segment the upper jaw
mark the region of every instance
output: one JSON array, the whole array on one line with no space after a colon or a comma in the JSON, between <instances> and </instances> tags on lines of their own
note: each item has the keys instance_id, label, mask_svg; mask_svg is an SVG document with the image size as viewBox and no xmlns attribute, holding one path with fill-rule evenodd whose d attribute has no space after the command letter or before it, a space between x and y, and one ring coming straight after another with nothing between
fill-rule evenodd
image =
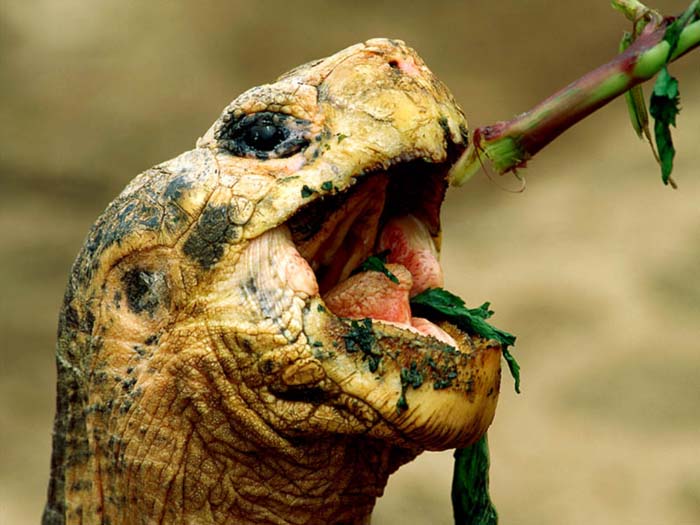
<instances>
[{"instance_id":1,"label":"upper jaw","mask_svg":"<svg viewBox=\"0 0 700 525\"><path fill-rule=\"evenodd\" d=\"M446 168L454 162L467 146L467 124L462 112L445 86L438 81L415 52L399 40L375 39L350 48L313 64L302 66L281 77L274 83L254 88L244 93L231 103L197 145L214 151L223 176L244 179L254 173L259 179L261 197L256 205L256 221L246 229L246 238L253 238L285 222L298 211L316 200L349 190L363 177L385 171L395 171L411 165L423 165L421 173L429 172L428 164L441 171L439 179L446 184ZM288 157L244 158L227 148L226 126L235 120L263 112L274 112L306 122L304 136L309 143L304 149ZM434 216L429 222L434 232L440 228Z\"/></svg>"}]
</instances>

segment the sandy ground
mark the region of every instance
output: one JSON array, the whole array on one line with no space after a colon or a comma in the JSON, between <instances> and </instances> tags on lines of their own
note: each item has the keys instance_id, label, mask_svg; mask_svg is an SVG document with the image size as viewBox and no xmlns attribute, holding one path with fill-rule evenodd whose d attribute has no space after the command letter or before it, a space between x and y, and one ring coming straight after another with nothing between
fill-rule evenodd
<instances>
[{"instance_id":1,"label":"sandy ground","mask_svg":"<svg viewBox=\"0 0 700 525\"><path fill-rule=\"evenodd\" d=\"M62 1L0 2L0 285L0 524L37 523L45 496L54 401L53 343L57 313L69 266L91 222L133 175L190 147L233 96L294 66L373 36L399 36L414 45L460 100L473 125L510 117L611 56L625 23L603 0L584 2L429 2L422 6L378 1L330 5L321 2L131 3ZM523 394L514 395L510 378L504 376L500 408L489 434L492 452L492 492L504 524L700 524L700 231L700 79L697 56L691 55L675 68L684 98L677 136L679 192L663 187L650 154L629 128L623 103L613 104L546 149L526 170L527 189L522 195L505 192L498 186L517 187L516 180L480 177L450 194L444 210L444 265L449 287L475 305L489 299L496 310L494 322L519 336L515 351L523 369ZM394 475L376 509L374 524L450 524L451 453L427 453ZM658 1L662 11L678 12L686 2Z\"/></svg>"}]
</instances>

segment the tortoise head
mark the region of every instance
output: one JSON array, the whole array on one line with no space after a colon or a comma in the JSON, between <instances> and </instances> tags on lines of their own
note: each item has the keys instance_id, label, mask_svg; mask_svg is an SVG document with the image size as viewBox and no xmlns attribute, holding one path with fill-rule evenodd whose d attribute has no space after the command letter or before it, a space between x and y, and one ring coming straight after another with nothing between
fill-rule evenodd
<instances>
[{"instance_id":1,"label":"tortoise head","mask_svg":"<svg viewBox=\"0 0 700 525\"><path fill-rule=\"evenodd\" d=\"M96 221L73 267L60 319L57 350L58 399L49 501L44 518L49 522L96 521L98 515L122 523L151 519L220 522L234 519L254 523L316 523L365 521L390 472L422 451L466 446L484 434L494 415L500 378L500 347L470 336L445 323L422 332L379 315L355 315L326 301L340 285L352 290L351 273L375 250L387 225L411 216L435 252L439 248L440 212L450 165L467 145L466 120L450 94L411 49L398 41L375 39L295 69L273 83L250 89L233 101L199 141L196 148L137 176Z\"/></svg>"}]
</instances>

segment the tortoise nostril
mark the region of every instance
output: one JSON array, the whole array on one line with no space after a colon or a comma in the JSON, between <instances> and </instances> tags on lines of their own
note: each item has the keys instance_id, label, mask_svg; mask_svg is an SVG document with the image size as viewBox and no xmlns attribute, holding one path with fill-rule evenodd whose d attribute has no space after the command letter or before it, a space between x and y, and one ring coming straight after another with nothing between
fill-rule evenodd
<instances>
[{"instance_id":1,"label":"tortoise nostril","mask_svg":"<svg viewBox=\"0 0 700 525\"><path fill-rule=\"evenodd\" d=\"M394 69L398 69L400 68L399 63L396 59L393 59L388 62L388 64L389 66Z\"/></svg>"}]
</instances>

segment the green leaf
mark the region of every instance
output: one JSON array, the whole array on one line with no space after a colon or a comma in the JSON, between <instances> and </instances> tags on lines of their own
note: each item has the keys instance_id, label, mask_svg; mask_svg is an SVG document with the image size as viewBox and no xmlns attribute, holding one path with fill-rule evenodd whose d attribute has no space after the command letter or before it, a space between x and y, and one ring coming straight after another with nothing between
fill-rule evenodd
<instances>
[{"instance_id":1,"label":"green leaf","mask_svg":"<svg viewBox=\"0 0 700 525\"><path fill-rule=\"evenodd\" d=\"M509 368L511 375L514 379L515 384L514 387L516 392L520 394L520 366L514 357L509 351L506 346L502 348L502 354Z\"/></svg>"},{"instance_id":2,"label":"green leaf","mask_svg":"<svg viewBox=\"0 0 700 525\"><path fill-rule=\"evenodd\" d=\"M318 192L314 189L306 185L304 185L301 190L301 195L303 198L307 198L311 196L313 193L317 193Z\"/></svg>"},{"instance_id":3,"label":"green leaf","mask_svg":"<svg viewBox=\"0 0 700 525\"><path fill-rule=\"evenodd\" d=\"M636 85L624 94L625 102L626 102L631 123L638 137L642 139L645 135L649 139L648 114L641 85ZM619 47L620 52L625 51L634 40L633 34L625 31Z\"/></svg>"},{"instance_id":4,"label":"green leaf","mask_svg":"<svg viewBox=\"0 0 700 525\"><path fill-rule=\"evenodd\" d=\"M382 358L382 351L375 346L376 339L372 327L372 321L368 318L361 320L350 320L350 328L347 334L343 336L347 352L352 354L360 351L363 355L363 360L368 362L369 369L372 373L376 371Z\"/></svg>"},{"instance_id":5,"label":"green leaf","mask_svg":"<svg viewBox=\"0 0 700 525\"><path fill-rule=\"evenodd\" d=\"M489 308L491 303L485 303L478 308L468 309L461 298L441 288L430 288L412 298L411 303L413 307L432 309L456 324L461 328L471 333L476 334L488 339L492 339L507 347L515 343L515 336L493 326L485 321L494 314Z\"/></svg>"},{"instance_id":6,"label":"green leaf","mask_svg":"<svg viewBox=\"0 0 700 525\"><path fill-rule=\"evenodd\" d=\"M680 97L677 79L669 74L667 64L660 71L656 80L650 102L649 112L655 120L654 127L654 132L662 174L663 184L670 184L675 188L675 184L671 178L675 150L670 129L671 125L676 126L676 117L680 111L679 107ZM687 9L667 27L664 36L664 40L669 43L669 50L666 59L666 64L670 61L677 47L684 28L697 19L700 12L700 0L693 0Z\"/></svg>"},{"instance_id":7,"label":"green leaf","mask_svg":"<svg viewBox=\"0 0 700 525\"><path fill-rule=\"evenodd\" d=\"M369 271L376 271L382 273L387 276L390 280L396 284L400 284L398 278L385 267L386 259L389 253L389 249L369 257L355 269L352 274Z\"/></svg>"},{"instance_id":8,"label":"green leaf","mask_svg":"<svg viewBox=\"0 0 700 525\"><path fill-rule=\"evenodd\" d=\"M495 327L486 321L494 314L488 302L477 308L469 309L461 298L441 288L430 288L412 298L411 303L412 308L419 314L428 311L427 317L436 314L455 324L459 328L469 333L475 334L485 338L494 340L501 344L504 358L514 379L516 392L520 393L520 368L514 357L508 352L508 347L515 344L516 336Z\"/></svg>"},{"instance_id":9,"label":"green leaf","mask_svg":"<svg viewBox=\"0 0 700 525\"><path fill-rule=\"evenodd\" d=\"M498 525L498 516L489 494L489 468L490 464L487 438L485 434L481 439L474 444L466 448L456 449L454 454L455 460L451 495L455 525Z\"/></svg>"},{"instance_id":10,"label":"green leaf","mask_svg":"<svg viewBox=\"0 0 700 525\"><path fill-rule=\"evenodd\" d=\"M665 65L656 80L651 98L649 111L655 120L654 127L655 138L662 171L662 179L665 185L669 183L672 170L675 151L669 126L676 126L676 116L678 115L680 98L677 79L670 75Z\"/></svg>"},{"instance_id":11,"label":"green leaf","mask_svg":"<svg viewBox=\"0 0 700 525\"><path fill-rule=\"evenodd\" d=\"M645 129L648 125L648 115L645 102L643 96L643 92L640 85L634 87L625 93L625 100L627 104L630 120L636 133L639 138L643 138L645 134Z\"/></svg>"}]
</instances>

